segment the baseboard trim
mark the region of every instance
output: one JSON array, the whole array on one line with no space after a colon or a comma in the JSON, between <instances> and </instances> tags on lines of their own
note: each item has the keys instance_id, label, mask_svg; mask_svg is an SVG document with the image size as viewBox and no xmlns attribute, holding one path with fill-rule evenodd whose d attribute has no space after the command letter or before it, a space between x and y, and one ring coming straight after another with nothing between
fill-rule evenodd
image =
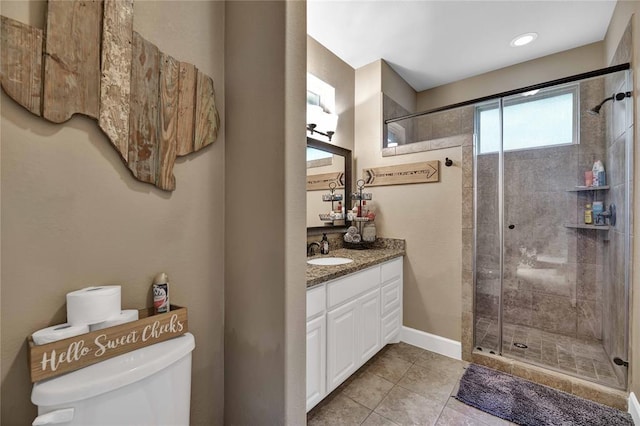
<instances>
[{"instance_id":1,"label":"baseboard trim","mask_svg":"<svg viewBox=\"0 0 640 426\"><path fill-rule=\"evenodd\" d=\"M400 340L406 343L419 347L423 349L456 359L461 360L461 342L456 341L419 330L404 326L403 325L401 332Z\"/></svg>"},{"instance_id":2,"label":"baseboard trim","mask_svg":"<svg viewBox=\"0 0 640 426\"><path fill-rule=\"evenodd\" d=\"M631 415L635 425L640 425L640 404L636 396L632 391L629 396L628 409L628 411Z\"/></svg>"}]
</instances>

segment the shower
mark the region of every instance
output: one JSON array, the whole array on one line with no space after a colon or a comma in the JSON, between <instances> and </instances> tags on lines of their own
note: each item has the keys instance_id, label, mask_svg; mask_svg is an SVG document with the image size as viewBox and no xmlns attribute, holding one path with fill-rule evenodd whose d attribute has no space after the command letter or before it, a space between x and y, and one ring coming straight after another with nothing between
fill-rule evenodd
<instances>
[{"instance_id":1,"label":"shower","mask_svg":"<svg viewBox=\"0 0 640 426\"><path fill-rule=\"evenodd\" d=\"M537 93L527 96L517 92L475 104L474 202L474 289L473 328L474 350L499 355L619 389L627 386L630 270L630 221L633 139L630 91L631 74L626 70L546 85ZM594 187L587 178L595 163L604 167L603 184ZM611 108L600 110L607 101L613 101ZM597 213L600 220L592 221Z\"/></svg>"},{"instance_id":2,"label":"shower","mask_svg":"<svg viewBox=\"0 0 640 426\"><path fill-rule=\"evenodd\" d=\"M601 107L608 101L611 100L620 101L624 99L626 98L624 97L631 97L631 92L628 92L624 93L620 92L605 99L599 104L597 105L593 108L587 111L589 114L594 115L599 115Z\"/></svg>"}]
</instances>

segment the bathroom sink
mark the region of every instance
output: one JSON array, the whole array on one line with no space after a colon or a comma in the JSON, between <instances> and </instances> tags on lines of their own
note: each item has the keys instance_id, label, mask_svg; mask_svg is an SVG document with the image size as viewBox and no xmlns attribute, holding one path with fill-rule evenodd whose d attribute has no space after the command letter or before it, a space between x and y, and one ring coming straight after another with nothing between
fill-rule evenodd
<instances>
[{"instance_id":1,"label":"bathroom sink","mask_svg":"<svg viewBox=\"0 0 640 426\"><path fill-rule=\"evenodd\" d=\"M340 265L350 263L354 261L348 258L338 257L322 257L313 259L307 261L307 263L312 265L329 266Z\"/></svg>"}]
</instances>

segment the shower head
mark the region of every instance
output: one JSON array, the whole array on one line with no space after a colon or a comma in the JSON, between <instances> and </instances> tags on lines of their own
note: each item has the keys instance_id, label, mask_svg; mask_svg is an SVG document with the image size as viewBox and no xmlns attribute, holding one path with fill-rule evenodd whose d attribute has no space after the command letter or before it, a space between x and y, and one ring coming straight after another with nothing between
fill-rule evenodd
<instances>
[{"instance_id":1,"label":"shower head","mask_svg":"<svg viewBox=\"0 0 640 426\"><path fill-rule=\"evenodd\" d=\"M599 115L601 109L604 103L611 100L620 101L627 97L631 97L631 92L620 92L616 94L603 100L602 102L593 108L587 111L589 114L594 115Z\"/></svg>"}]
</instances>

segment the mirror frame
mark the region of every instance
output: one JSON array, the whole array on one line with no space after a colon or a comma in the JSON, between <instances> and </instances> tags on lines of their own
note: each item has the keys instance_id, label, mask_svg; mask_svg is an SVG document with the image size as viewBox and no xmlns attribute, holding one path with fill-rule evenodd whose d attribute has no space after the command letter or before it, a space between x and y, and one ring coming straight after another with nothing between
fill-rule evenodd
<instances>
[{"instance_id":1,"label":"mirror frame","mask_svg":"<svg viewBox=\"0 0 640 426\"><path fill-rule=\"evenodd\" d=\"M352 154L351 150L341 147L309 137L307 137L307 147L313 148L341 156L345 157L344 176L345 183L344 188L344 208L349 208L347 203L351 201L352 185ZM343 229L346 229L346 225L324 225L326 226L311 227L307 227L307 231L331 230L333 232L339 232Z\"/></svg>"}]
</instances>

